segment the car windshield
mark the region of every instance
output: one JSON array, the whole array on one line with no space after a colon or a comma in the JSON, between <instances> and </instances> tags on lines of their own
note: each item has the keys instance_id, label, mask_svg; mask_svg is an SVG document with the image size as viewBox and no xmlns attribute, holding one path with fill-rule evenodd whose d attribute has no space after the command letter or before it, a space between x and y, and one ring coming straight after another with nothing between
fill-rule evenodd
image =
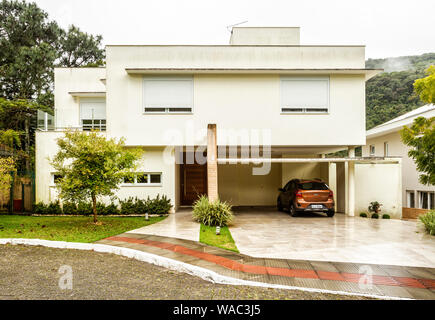
<instances>
[{"instance_id":1,"label":"car windshield","mask_svg":"<svg viewBox=\"0 0 435 320\"><path fill-rule=\"evenodd\" d=\"M328 190L328 188L326 184L321 182L303 182L305 183L300 183L298 184L298 188L302 190Z\"/></svg>"}]
</instances>

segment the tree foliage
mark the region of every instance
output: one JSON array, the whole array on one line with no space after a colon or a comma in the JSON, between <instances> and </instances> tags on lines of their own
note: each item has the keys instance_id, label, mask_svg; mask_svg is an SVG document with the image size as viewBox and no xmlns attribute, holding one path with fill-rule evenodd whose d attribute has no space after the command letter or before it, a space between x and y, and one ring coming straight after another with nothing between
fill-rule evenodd
<instances>
[{"instance_id":1,"label":"tree foliage","mask_svg":"<svg viewBox=\"0 0 435 320\"><path fill-rule=\"evenodd\" d=\"M94 36L83 32L75 26L70 26L66 32L54 21L49 20L48 14L33 3L28 3L24 1L14 1L3 0L0 4L0 96L9 99L33 99L45 105L52 107L53 103L52 91L53 87L54 67L81 67L89 65L100 65L104 63L104 51L102 47L102 36Z\"/></svg>"},{"instance_id":2,"label":"tree foliage","mask_svg":"<svg viewBox=\"0 0 435 320\"><path fill-rule=\"evenodd\" d=\"M64 200L73 202L79 200L85 201L92 200L94 217L94 222L97 223L97 200L103 196L113 196L125 176L131 174L131 170L135 168L136 162L140 157L142 152L140 149L127 149L123 140L107 139L101 133L95 132L88 133L73 131L67 131L65 136L57 140L59 151L51 161L53 167L62 178L58 181L57 186L59 190L59 196Z\"/></svg>"},{"instance_id":3,"label":"tree foliage","mask_svg":"<svg viewBox=\"0 0 435 320\"><path fill-rule=\"evenodd\" d=\"M418 96L414 91L414 81L424 76L424 70L432 64L435 64L435 53L422 54L424 55L381 59L369 59L366 63L366 68L385 68L385 72L369 80L366 85L366 101L367 107L366 112L367 130L376 126L410 111L423 105Z\"/></svg>"},{"instance_id":4,"label":"tree foliage","mask_svg":"<svg viewBox=\"0 0 435 320\"><path fill-rule=\"evenodd\" d=\"M405 126L401 131L402 140L406 145L410 147L408 154L413 159L417 166L417 170L422 173L419 177L420 184L429 185L435 185L435 117L430 118L418 117L410 127Z\"/></svg>"},{"instance_id":5,"label":"tree foliage","mask_svg":"<svg viewBox=\"0 0 435 320\"><path fill-rule=\"evenodd\" d=\"M76 26L70 26L66 32L56 22L49 19L48 14L35 4L24 1L10 0L1 0L0 5L0 129L11 137L12 130L20 137L21 143L15 145L20 153L26 156L25 164L17 163L19 167L25 166L28 171L32 165L31 160L34 156L32 152L34 148L34 134L38 109L52 113L54 102L53 93L54 67L73 67L98 66L104 64L104 51L102 47L102 37L90 35L81 31Z\"/></svg>"},{"instance_id":6,"label":"tree foliage","mask_svg":"<svg viewBox=\"0 0 435 320\"><path fill-rule=\"evenodd\" d=\"M5 158L0 158L0 200L2 205L3 205L4 199L7 195L10 189L13 178L12 174L15 170L16 172L14 161L12 157L3 157Z\"/></svg>"},{"instance_id":7,"label":"tree foliage","mask_svg":"<svg viewBox=\"0 0 435 320\"><path fill-rule=\"evenodd\" d=\"M414 84L414 88L416 93L420 96L420 98L423 102L430 103L435 103L435 65L431 65L426 71L427 77L421 79L417 79Z\"/></svg>"}]
</instances>

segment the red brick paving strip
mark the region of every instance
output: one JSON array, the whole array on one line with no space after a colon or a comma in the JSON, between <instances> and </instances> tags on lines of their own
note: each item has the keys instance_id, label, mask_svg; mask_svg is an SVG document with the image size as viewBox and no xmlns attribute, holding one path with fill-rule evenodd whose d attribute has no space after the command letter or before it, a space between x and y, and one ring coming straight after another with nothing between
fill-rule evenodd
<instances>
[{"instance_id":1,"label":"red brick paving strip","mask_svg":"<svg viewBox=\"0 0 435 320\"><path fill-rule=\"evenodd\" d=\"M255 274L270 275L298 278L304 278L326 280L334 280L338 281L359 283L360 279L366 275L362 274L319 271L300 269L292 269L273 267L268 267L243 264L233 260L208 253L201 252L178 245L157 241L114 236L104 240L109 240L123 242L138 244L155 247L195 257L202 260L208 261L232 270ZM372 275L372 284L377 285L395 286L416 288L431 289L435 289L435 280L427 279L419 279L404 277L386 276Z\"/></svg>"}]
</instances>

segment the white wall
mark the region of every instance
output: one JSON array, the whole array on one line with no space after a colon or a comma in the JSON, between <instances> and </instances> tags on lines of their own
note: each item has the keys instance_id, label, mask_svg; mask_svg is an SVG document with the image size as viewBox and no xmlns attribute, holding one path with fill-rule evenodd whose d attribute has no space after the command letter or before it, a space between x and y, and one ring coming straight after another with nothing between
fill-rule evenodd
<instances>
[{"instance_id":1,"label":"white wall","mask_svg":"<svg viewBox=\"0 0 435 320\"><path fill-rule=\"evenodd\" d=\"M171 142L177 145L205 145L207 124L212 123L217 124L218 145L240 144L240 140L232 143L224 138L225 134L233 136L245 130L266 130L272 137L266 144L282 146L304 146L365 145L365 81L363 76L337 75L330 75L330 114L281 114L280 97L280 75L194 75L194 114L143 114L143 76L128 76L121 66L116 67L108 67L107 94L107 112L108 134L115 137L126 136L128 145L147 145L162 146ZM171 137L177 136L176 143Z\"/></svg>"},{"instance_id":2,"label":"white wall","mask_svg":"<svg viewBox=\"0 0 435 320\"><path fill-rule=\"evenodd\" d=\"M281 184L281 164L272 164L270 173L267 175L252 175L253 165L229 164L218 165L218 184L219 196L221 200L228 201L233 205L238 206L275 206L278 193L278 188L282 187Z\"/></svg>"},{"instance_id":3,"label":"white wall","mask_svg":"<svg viewBox=\"0 0 435 320\"><path fill-rule=\"evenodd\" d=\"M384 142L388 142L389 148L389 157L402 157L402 185L403 189L402 192L403 206L406 207L406 191L428 191L435 192L435 187L433 186L422 185L418 180L419 176L415 162L408 155L409 148L402 143L399 131L369 139L367 139L367 144L363 148L363 156L370 156L370 152L369 149L370 145L375 145L375 156L384 156Z\"/></svg>"},{"instance_id":4,"label":"white wall","mask_svg":"<svg viewBox=\"0 0 435 320\"><path fill-rule=\"evenodd\" d=\"M176 202L175 170L175 164L170 162L164 161L163 156L164 148L144 148L144 153L143 157L139 162L138 172L162 173L162 186L123 186L116 192L116 196L121 199L125 199L129 197L137 197L141 199L145 199L149 196L152 198L158 195L156 194L165 195L171 199L173 206ZM36 170L36 201L48 202L56 200L56 191L51 179L51 175L55 170L50 166L48 157L52 159L58 150L55 139L64 135L60 132L36 132L36 156L35 160ZM168 159L173 159L173 153L169 153ZM109 202L109 199L104 200Z\"/></svg>"},{"instance_id":5,"label":"white wall","mask_svg":"<svg viewBox=\"0 0 435 320\"><path fill-rule=\"evenodd\" d=\"M401 166L400 164L365 164L357 163L355 166L355 215L358 216L360 212L368 212L368 208L371 202L377 201L383 204L381 214L389 214L393 218L399 219L402 217Z\"/></svg>"},{"instance_id":6,"label":"white wall","mask_svg":"<svg viewBox=\"0 0 435 320\"><path fill-rule=\"evenodd\" d=\"M54 92L55 98L55 126L59 128L80 126L80 116L79 111L80 99L72 96L69 92L105 92L106 90L104 84L99 80L106 77L106 72L105 68L55 68L55 88Z\"/></svg>"}]
</instances>

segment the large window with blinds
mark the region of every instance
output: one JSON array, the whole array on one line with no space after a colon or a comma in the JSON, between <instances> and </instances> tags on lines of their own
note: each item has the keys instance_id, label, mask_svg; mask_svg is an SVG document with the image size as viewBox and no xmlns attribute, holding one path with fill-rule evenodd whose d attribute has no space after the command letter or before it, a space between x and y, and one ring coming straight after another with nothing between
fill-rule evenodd
<instances>
[{"instance_id":1,"label":"large window with blinds","mask_svg":"<svg viewBox=\"0 0 435 320\"><path fill-rule=\"evenodd\" d=\"M80 120L82 127L83 131L90 131L94 130L101 131L106 131L106 104L104 100L82 100L80 104Z\"/></svg>"},{"instance_id":2,"label":"large window with blinds","mask_svg":"<svg viewBox=\"0 0 435 320\"><path fill-rule=\"evenodd\" d=\"M152 78L144 78L144 113L193 113L193 77L154 77Z\"/></svg>"},{"instance_id":3,"label":"large window with blinds","mask_svg":"<svg viewBox=\"0 0 435 320\"><path fill-rule=\"evenodd\" d=\"M329 113L329 77L281 77L281 112L285 114L288 113Z\"/></svg>"}]
</instances>

